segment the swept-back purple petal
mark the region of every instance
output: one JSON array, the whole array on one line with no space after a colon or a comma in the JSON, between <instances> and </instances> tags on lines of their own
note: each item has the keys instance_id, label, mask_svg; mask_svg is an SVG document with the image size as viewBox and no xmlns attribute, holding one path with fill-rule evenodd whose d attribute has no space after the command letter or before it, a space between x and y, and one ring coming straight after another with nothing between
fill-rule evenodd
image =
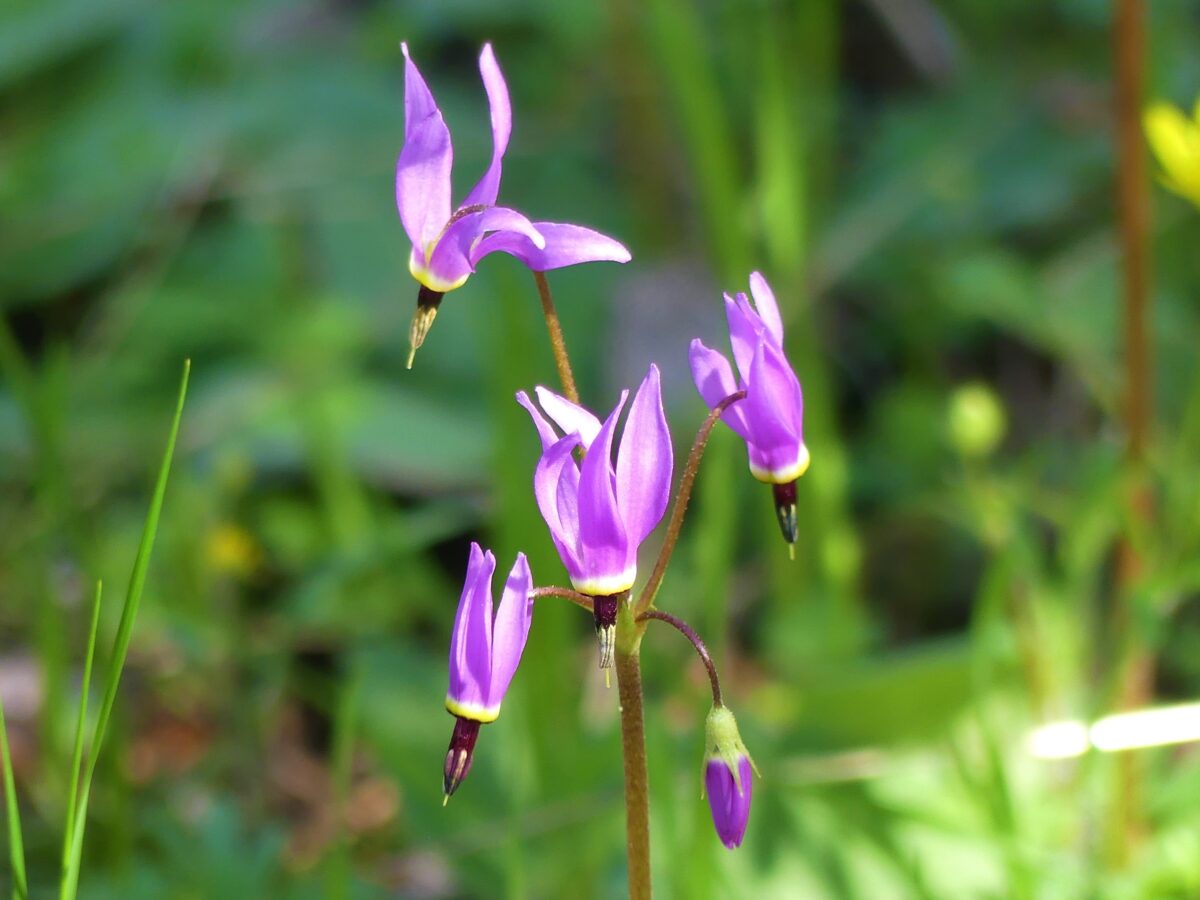
<instances>
[{"instance_id":1,"label":"swept-back purple petal","mask_svg":"<svg viewBox=\"0 0 1200 900\"><path fill-rule=\"evenodd\" d=\"M472 543L467 572L455 619L451 640L449 664L450 682L448 696L457 703L469 706L483 707L487 705L487 693L492 663L492 595L491 580L495 567L495 560L490 551L484 553L477 543Z\"/></svg>"},{"instance_id":2,"label":"swept-back purple petal","mask_svg":"<svg viewBox=\"0 0 1200 900\"><path fill-rule=\"evenodd\" d=\"M485 44L480 56L479 67L488 97L493 140L493 156L488 169L469 194L462 205L467 206L479 204L491 206L495 204L500 186L502 162L511 133L512 119L510 100L506 84L490 44Z\"/></svg>"},{"instance_id":3,"label":"swept-back purple petal","mask_svg":"<svg viewBox=\"0 0 1200 900\"><path fill-rule=\"evenodd\" d=\"M527 218L515 210L503 207L490 207L462 215L455 220L438 240L427 266L427 270L438 282L457 285L473 271L475 258L473 252L477 243L487 232L519 232L535 243L545 241Z\"/></svg>"},{"instance_id":4,"label":"swept-back purple petal","mask_svg":"<svg viewBox=\"0 0 1200 900\"><path fill-rule=\"evenodd\" d=\"M491 675L487 695L488 705L494 707L499 706L515 672L523 652L530 629L533 612L534 602L529 593L533 586L529 566L525 555L520 552L506 582L496 615L493 632Z\"/></svg>"},{"instance_id":5,"label":"swept-back purple petal","mask_svg":"<svg viewBox=\"0 0 1200 900\"><path fill-rule=\"evenodd\" d=\"M575 447L580 445L579 435L573 434L559 440L543 453L535 470L534 479L535 498L564 564L571 571L578 568L578 557L576 551L578 540L578 516L577 511L572 519L570 506L563 509L567 516L560 514L560 494L577 495L579 474L572 453Z\"/></svg>"},{"instance_id":6,"label":"swept-back purple petal","mask_svg":"<svg viewBox=\"0 0 1200 900\"><path fill-rule=\"evenodd\" d=\"M705 786L715 828L723 844L731 850L741 846L748 822L753 785L752 768L747 757L740 757L738 764L741 787L740 791L726 763L718 759L710 760L705 766Z\"/></svg>"},{"instance_id":7,"label":"swept-back purple petal","mask_svg":"<svg viewBox=\"0 0 1200 900\"><path fill-rule=\"evenodd\" d=\"M735 299L726 294L724 295L731 345L736 365L742 381L748 381L750 368L756 347L759 342L759 333L764 327L750 306L744 294L739 293Z\"/></svg>"},{"instance_id":8,"label":"swept-back purple petal","mask_svg":"<svg viewBox=\"0 0 1200 900\"><path fill-rule=\"evenodd\" d=\"M559 437L550 424L531 400L526 392L521 391L516 394L516 401L529 412L537 429L544 451L557 442Z\"/></svg>"},{"instance_id":9,"label":"swept-back purple petal","mask_svg":"<svg viewBox=\"0 0 1200 900\"><path fill-rule=\"evenodd\" d=\"M449 131L429 89L409 55L407 45L401 44L405 59L405 139L397 163L395 188L397 206L402 223L412 243L423 255L449 219L451 212L451 173L453 152Z\"/></svg>"},{"instance_id":10,"label":"swept-back purple petal","mask_svg":"<svg viewBox=\"0 0 1200 900\"><path fill-rule=\"evenodd\" d=\"M590 447L601 427L600 420L589 411L545 387L539 386L535 389L542 408L564 434L576 433L580 435L585 450Z\"/></svg>"},{"instance_id":11,"label":"swept-back purple petal","mask_svg":"<svg viewBox=\"0 0 1200 900\"><path fill-rule=\"evenodd\" d=\"M694 339L690 346L689 359L694 381L698 391L711 410L722 400L739 389L727 359L720 353L705 346L700 339ZM751 433L744 416L744 400L734 403L723 412L721 419L744 439L748 439Z\"/></svg>"},{"instance_id":12,"label":"swept-back purple petal","mask_svg":"<svg viewBox=\"0 0 1200 900\"><path fill-rule=\"evenodd\" d=\"M475 261L490 253L505 252L519 259L533 271L545 271L587 262L602 261L628 262L631 258L629 251L619 242L596 231L577 225L547 222L536 222L535 227L545 238L545 247L539 247L522 235L511 233L498 233L486 237L475 250Z\"/></svg>"},{"instance_id":13,"label":"swept-back purple petal","mask_svg":"<svg viewBox=\"0 0 1200 900\"><path fill-rule=\"evenodd\" d=\"M778 346L782 347L783 341L783 325L778 305L774 293L762 275L757 271L750 274L750 288L759 316Z\"/></svg>"},{"instance_id":14,"label":"swept-back purple petal","mask_svg":"<svg viewBox=\"0 0 1200 900\"><path fill-rule=\"evenodd\" d=\"M656 365L651 364L649 371L635 394L621 439L616 467L616 503L630 543L635 549L661 520L669 500L673 463L671 440L662 404L660 376Z\"/></svg>"},{"instance_id":15,"label":"swept-back purple petal","mask_svg":"<svg viewBox=\"0 0 1200 900\"><path fill-rule=\"evenodd\" d=\"M752 361L745 402L745 415L752 432L751 442L764 451L776 448L793 448L798 445L801 437L796 425L801 413L800 406L801 400L798 381L779 349L766 340L761 340Z\"/></svg>"},{"instance_id":16,"label":"swept-back purple petal","mask_svg":"<svg viewBox=\"0 0 1200 900\"><path fill-rule=\"evenodd\" d=\"M611 593L607 584L628 570L633 561L630 543L617 506L614 482L615 478L611 457L613 438L617 420L628 397L628 391L622 391L619 402L605 422L584 459L581 469L578 496L579 526L579 559L587 582L607 586L592 592Z\"/></svg>"}]
</instances>

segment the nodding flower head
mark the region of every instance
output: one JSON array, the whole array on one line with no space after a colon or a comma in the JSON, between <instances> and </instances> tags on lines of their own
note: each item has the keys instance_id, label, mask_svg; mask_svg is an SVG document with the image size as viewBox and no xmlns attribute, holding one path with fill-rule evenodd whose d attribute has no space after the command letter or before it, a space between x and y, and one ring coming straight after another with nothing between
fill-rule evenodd
<instances>
[{"instance_id":1,"label":"nodding flower head","mask_svg":"<svg viewBox=\"0 0 1200 900\"><path fill-rule=\"evenodd\" d=\"M540 437L544 451L535 471L534 488L538 505L575 589L593 596L615 595L630 589L635 579L637 548L660 521L667 507L673 467L672 447L662 403L659 370L652 364L633 398L614 464L612 451L618 419L629 393L623 390L618 403L603 423L591 412L542 387L536 389L541 412L524 391L517 394L517 401L529 411ZM583 451L582 463L576 461L576 449Z\"/></svg>"},{"instance_id":2,"label":"nodding flower head","mask_svg":"<svg viewBox=\"0 0 1200 900\"><path fill-rule=\"evenodd\" d=\"M490 45L483 46L479 65L490 107L493 153L488 170L458 206L452 203L451 173L453 156L451 137L441 112L409 53L406 43L401 45L405 58L405 139L397 163L395 187L399 216L412 245L408 269L420 284L417 313L409 333L413 353L423 342L444 294L463 285L481 258L498 250L515 256L536 272L592 261L607 260L627 262L631 256L625 247L611 238L581 226L549 222L533 222L514 209L496 205L503 162L512 128L511 106L507 86Z\"/></svg>"},{"instance_id":3,"label":"nodding flower head","mask_svg":"<svg viewBox=\"0 0 1200 900\"><path fill-rule=\"evenodd\" d=\"M706 721L705 792L718 836L728 849L734 849L741 845L747 827L752 793L752 777L757 771L740 737L733 714L725 706L713 706Z\"/></svg>"},{"instance_id":4,"label":"nodding flower head","mask_svg":"<svg viewBox=\"0 0 1200 900\"><path fill-rule=\"evenodd\" d=\"M444 766L444 793L448 799L469 772L480 725L494 721L499 715L502 700L518 665L529 633L533 609L531 573L524 554L519 554L505 584L501 601L493 619L492 580L496 564L493 554L472 543L467 573L455 619L449 658L449 689L444 704L457 719Z\"/></svg>"},{"instance_id":5,"label":"nodding flower head","mask_svg":"<svg viewBox=\"0 0 1200 900\"><path fill-rule=\"evenodd\" d=\"M782 321L774 294L762 275L756 272L749 277L754 306L743 292L724 298L737 379L726 357L695 339L690 347L690 360L695 386L711 409L736 391L745 390L745 398L727 407L720 417L746 442L751 472L757 480L773 485L777 512L785 539L793 546L796 539L795 482L808 469L810 458L803 437L803 402L800 383L784 353Z\"/></svg>"}]
</instances>

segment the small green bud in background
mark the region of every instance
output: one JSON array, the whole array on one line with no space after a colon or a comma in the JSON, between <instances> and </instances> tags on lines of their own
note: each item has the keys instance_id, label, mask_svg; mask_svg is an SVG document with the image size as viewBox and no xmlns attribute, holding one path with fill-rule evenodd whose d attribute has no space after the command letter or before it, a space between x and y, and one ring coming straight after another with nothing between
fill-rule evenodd
<instances>
[{"instance_id":1,"label":"small green bud in background","mask_svg":"<svg viewBox=\"0 0 1200 900\"><path fill-rule=\"evenodd\" d=\"M957 451L966 458L982 458L991 454L1003 439L1007 426L1007 417L1001 401L989 386L981 382L973 382L957 388L950 398L948 417L948 428L951 441Z\"/></svg>"}]
</instances>

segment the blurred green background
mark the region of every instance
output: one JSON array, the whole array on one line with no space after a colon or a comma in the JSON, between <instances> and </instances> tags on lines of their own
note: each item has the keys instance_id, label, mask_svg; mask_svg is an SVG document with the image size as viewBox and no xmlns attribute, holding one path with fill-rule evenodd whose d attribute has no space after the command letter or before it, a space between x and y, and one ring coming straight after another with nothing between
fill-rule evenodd
<instances>
[{"instance_id":1,"label":"blurred green background","mask_svg":"<svg viewBox=\"0 0 1200 900\"><path fill-rule=\"evenodd\" d=\"M0 662L35 897L52 895L91 583L107 582L103 649L115 625L184 357L193 359L192 391L111 741L96 776L82 897L618 897L625 887L617 699L597 672L589 617L545 600L501 720L483 731L470 779L443 810L439 772L453 720L443 711L447 642L470 539L494 547L504 568L524 548L539 584L566 582L530 492L538 441L513 392L555 379L532 278L501 254L447 300L412 372L403 369L415 292L391 183L403 132L401 39L407 40L452 129L461 197L492 152L476 54L491 39L509 82L516 121L500 199L538 218L586 223L623 239L635 260L551 273L584 401L601 410L657 360L680 455L705 414L686 370L690 338L725 347L720 296L761 268L780 295L804 396L812 469L800 483L801 547L789 564L766 489L749 478L740 442L718 429L659 605L690 620L708 639L761 774L745 846L730 853L716 839L699 789L707 682L685 642L652 628L645 650L655 881L661 897L1200 897L1200 760L1193 745L1046 762L1029 755L1026 735L1042 721L1097 718L1117 707L1118 663L1133 645L1150 658L1156 703L1195 699L1200 688L1200 493L1195 471L1200 445L1200 214L1157 189L1153 197L1155 423L1145 472L1123 466L1120 285L1114 231L1110 4L1101 0L942 0L371 2L8 0L0 14ZM1148 3L1151 95L1189 106L1200 85L1200 13L1194 3ZM1133 476L1152 486L1154 516L1130 522L1123 498ZM1134 546L1144 574L1118 586L1113 547Z\"/></svg>"}]
</instances>

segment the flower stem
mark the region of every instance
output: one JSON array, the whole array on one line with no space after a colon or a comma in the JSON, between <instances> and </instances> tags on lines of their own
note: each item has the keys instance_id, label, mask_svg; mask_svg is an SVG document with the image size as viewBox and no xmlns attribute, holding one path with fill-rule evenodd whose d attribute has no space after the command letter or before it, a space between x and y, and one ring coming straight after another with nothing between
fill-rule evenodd
<instances>
[{"instance_id":1,"label":"flower stem","mask_svg":"<svg viewBox=\"0 0 1200 900\"><path fill-rule=\"evenodd\" d=\"M656 609L651 609L639 615L636 621L641 622L651 619L660 620L671 625L689 640L706 668L710 682L714 706L722 706L723 702L718 673L705 644L692 627L680 618Z\"/></svg>"},{"instance_id":2,"label":"flower stem","mask_svg":"<svg viewBox=\"0 0 1200 900\"><path fill-rule=\"evenodd\" d=\"M647 900L651 898L648 783L644 728L643 697L637 635L638 626L630 617L626 603L625 614L618 617L618 637L615 658L620 705L627 835L628 889L630 900Z\"/></svg>"},{"instance_id":3,"label":"flower stem","mask_svg":"<svg viewBox=\"0 0 1200 900\"><path fill-rule=\"evenodd\" d=\"M543 272L534 271L533 275L536 283L549 335L550 342L556 365L565 396L574 403L579 404L579 396L574 379L561 327L547 280Z\"/></svg>"},{"instance_id":4,"label":"flower stem","mask_svg":"<svg viewBox=\"0 0 1200 900\"><path fill-rule=\"evenodd\" d=\"M680 483L664 541L650 577L638 598L634 608L635 615L645 612L653 603L678 539L700 462L712 430L720 416L730 405L745 398L746 392L742 390L725 397L712 410L699 429L690 451Z\"/></svg>"},{"instance_id":5,"label":"flower stem","mask_svg":"<svg viewBox=\"0 0 1200 900\"><path fill-rule=\"evenodd\" d=\"M1127 501L1132 529L1146 528L1153 516L1152 498L1146 484L1144 468L1152 416L1151 356L1152 348L1148 327L1150 266L1147 251L1149 209L1143 133L1140 127L1145 78L1145 3L1141 0L1117 0L1113 17L1116 118L1116 195L1123 282L1123 321L1125 382L1124 415L1127 442L1125 463L1131 477ZM1122 636L1118 659L1118 703L1122 709L1144 706L1154 694L1154 655L1136 624L1137 584L1144 574L1144 561L1127 534L1117 546L1117 577L1119 597L1113 609L1112 634ZM1135 754L1121 754L1117 764L1114 811L1110 817L1109 856L1116 866L1126 866L1144 830L1141 761Z\"/></svg>"},{"instance_id":6,"label":"flower stem","mask_svg":"<svg viewBox=\"0 0 1200 900\"><path fill-rule=\"evenodd\" d=\"M565 599L591 612L593 608L592 598L586 595L567 588L555 586L533 588L530 592L530 596L535 600L550 597L557 597Z\"/></svg>"}]
</instances>

